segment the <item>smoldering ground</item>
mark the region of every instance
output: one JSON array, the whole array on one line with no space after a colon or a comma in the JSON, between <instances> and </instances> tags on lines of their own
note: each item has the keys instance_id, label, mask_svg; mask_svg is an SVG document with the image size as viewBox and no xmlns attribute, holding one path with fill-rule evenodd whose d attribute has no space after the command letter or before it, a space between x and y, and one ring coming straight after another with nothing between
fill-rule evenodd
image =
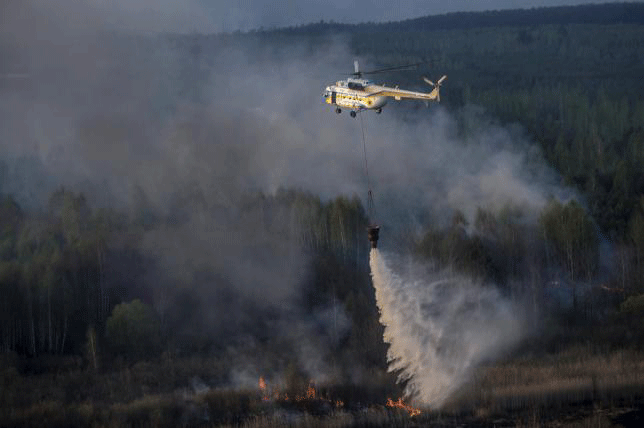
<instances>
[{"instance_id":1,"label":"smoldering ground","mask_svg":"<svg viewBox=\"0 0 644 428\"><path fill-rule=\"evenodd\" d=\"M276 194L280 188L297 188L327 200L341 194L365 197L367 188L360 121L366 125L366 150L379 220L383 225L383 245L387 246L387 237L422 225L428 216L445 225L456 209L472 219L478 206L496 212L510 204L523 209L525 222L533 222L550 195L564 193L536 149L515 130L497 126L476 111L464 111L465 119L457 119L435 103L412 121L402 121L389 112L397 107L393 100L379 116L367 112L357 119L335 114L320 98L325 86L349 72L354 57L341 39L318 42L268 42L260 36L173 37L119 34L96 13L80 25L69 15L58 13L47 16L47 25L36 26L49 10L30 2L38 13L32 26L13 26L2 34L3 55L31 75L26 87L6 87L0 96L1 138L5 168L1 191L15 194L21 205L35 209L44 205L50 192L60 186L85 193L94 206L108 206L134 216L144 210L168 221L145 232L137 248L153 262L144 279L158 314L176 330L207 335L215 341L251 342L276 336L295 349L305 369L320 378L331 369L311 356L330 343L336 343L348 329L337 322L343 310L325 301L314 315L299 308L310 261L300 246L292 213L277 205L267 209L260 203L247 203L254 193ZM327 317L330 306L335 315Z\"/></svg>"}]
</instances>

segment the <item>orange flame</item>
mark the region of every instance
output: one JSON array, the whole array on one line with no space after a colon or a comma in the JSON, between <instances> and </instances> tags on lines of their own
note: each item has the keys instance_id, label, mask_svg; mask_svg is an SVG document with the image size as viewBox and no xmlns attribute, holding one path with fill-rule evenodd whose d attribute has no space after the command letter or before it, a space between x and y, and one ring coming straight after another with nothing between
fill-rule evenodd
<instances>
[{"instance_id":1,"label":"orange flame","mask_svg":"<svg viewBox=\"0 0 644 428\"><path fill-rule=\"evenodd\" d=\"M402 409L408 411L410 416L416 416L422 413L421 412L421 411L410 406L405 404L401 398L394 402L391 398L388 398L386 406L390 407L394 407Z\"/></svg>"},{"instance_id":2,"label":"orange flame","mask_svg":"<svg viewBox=\"0 0 644 428\"><path fill-rule=\"evenodd\" d=\"M311 383L310 383L308 387L305 395L299 396L301 395L296 395L295 400L299 402L301 401L308 400L315 400L316 398L316 393L315 389Z\"/></svg>"},{"instance_id":3,"label":"orange flame","mask_svg":"<svg viewBox=\"0 0 644 428\"><path fill-rule=\"evenodd\" d=\"M272 399L276 401L288 401L291 399L287 393L280 393L279 389L271 388L270 392L266 381L263 376L260 376L259 381L259 389L262 395L262 399L265 401L271 400L270 395L273 395ZM301 402L307 400L318 400L327 402L333 404L337 407L343 407L345 403L340 400L334 402L329 399L318 395L315 389L313 381L310 382L305 395L295 395L292 401Z\"/></svg>"},{"instance_id":4,"label":"orange flame","mask_svg":"<svg viewBox=\"0 0 644 428\"><path fill-rule=\"evenodd\" d=\"M261 375L259 378L259 388L262 393L263 397L261 398L265 401L269 400L267 388L267 385L264 378Z\"/></svg>"},{"instance_id":5,"label":"orange flame","mask_svg":"<svg viewBox=\"0 0 644 428\"><path fill-rule=\"evenodd\" d=\"M315 399L316 395L316 392L314 388L311 384L309 384L306 397L308 399Z\"/></svg>"}]
</instances>

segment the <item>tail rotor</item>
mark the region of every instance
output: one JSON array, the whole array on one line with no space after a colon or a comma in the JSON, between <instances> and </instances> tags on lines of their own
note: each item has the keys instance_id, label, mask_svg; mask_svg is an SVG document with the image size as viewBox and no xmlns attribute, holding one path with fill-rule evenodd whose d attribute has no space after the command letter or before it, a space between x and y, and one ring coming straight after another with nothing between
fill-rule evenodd
<instances>
[{"instance_id":1,"label":"tail rotor","mask_svg":"<svg viewBox=\"0 0 644 428\"><path fill-rule=\"evenodd\" d=\"M436 91L436 100L440 102L440 96L439 89L442 84L447 77L448 76L444 75L435 83L427 78L423 76L423 80L428 84L433 87Z\"/></svg>"}]
</instances>

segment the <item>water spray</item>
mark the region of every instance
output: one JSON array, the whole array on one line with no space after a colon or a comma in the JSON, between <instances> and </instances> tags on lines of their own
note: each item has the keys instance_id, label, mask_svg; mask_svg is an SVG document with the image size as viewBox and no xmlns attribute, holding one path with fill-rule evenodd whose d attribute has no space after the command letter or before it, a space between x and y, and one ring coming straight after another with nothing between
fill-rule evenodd
<instances>
[{"instance_id":1,"label":"water spray","mask_svg":"<svg viewBox=\"0 0 644 428\"><path fill-rule=\"evenodd\" d=\"M374 246L370 254L371 273L380 315L380 321L385 327L383 338L389 345L387 356L389 371L398 372L398 382L406 382L405 397L418 404L422 404L435 409L440 408L463 385L470 380L476 367L484 361L489 361L517 343L524 331L520 310L498 292L495 287L482 285L466 277L455 275L449 272L434 271L426 266L407 262L400 264L392 258L385 256ZM370 232L370 239L373 247L377 241L377 232L374 241Z\"/></svg>"}]
</instances>

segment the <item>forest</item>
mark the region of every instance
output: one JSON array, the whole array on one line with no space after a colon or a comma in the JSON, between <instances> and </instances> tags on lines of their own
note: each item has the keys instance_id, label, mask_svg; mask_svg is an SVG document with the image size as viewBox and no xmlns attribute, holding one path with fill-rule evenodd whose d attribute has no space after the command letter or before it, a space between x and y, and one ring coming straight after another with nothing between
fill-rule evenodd
<instances>
[{"instance_id":1,"label":"forest","mask_svg":"<svg viewBox=\"0 0 644 428\"><path fill-rule=\"evenodd\" d=\"M236 168L248 159L224 143L217 172L204 183L190 182L164 191L162 208L141 188L129 206L105 204L84 189L57 184L41 205L11 191L24 175L9 156L0 163L0 372L0 426L211 426L248 424L269 412L254 389L258 374L282 380L292 397L314 381L324 393L351 409L402 393L393 373L387 373L387 350L369 271L368 216L362 194L321 195L300 186L282 186L273 192L244 186ZM487 374L471 384L478 392L460 394L485 412L510 412L518 402L500 398L492 405L483 391L498 391L513 355L537 361L529 367L537 371L544 361L622 356L622 364L640 364L644 343L644 156L644 3L607 4L428 16L407 21L350 25L324 22L295 27L211 35L113 36L141 52L140 62L152 61L154 47L162 42L165 55L182 59L168 78L180 82L154 97L146 124L160 124L189 104L203 103L212 67L226 49L262 53L247 60L250 64L297 49L322 53L339 38L347 42L349 54L374 68L422 62L417 72L383 76L405 87L420 88L417 75L449 75L441 94L441 107L454 117L459 137L465 141L474 131L470 113L473 109L500 127L518 127L545 163L557 173L557 185L572 189L576 196L563 201L553 195L537 214L511 203L496 211L480 205L472 219L456 208L440 215L449 219L439 222L437 213L424 212L418 230L396 229L396 236L382 235L410 258L496 286L507 299L522 304L528 317L540 326L498 366L490 366ZM139 133L119 118L85 124L77 134L83 139L131 141ZM592 374L592 400L641 407L641 396L596 386L600 372ZM406 123L422 121L425 105L388 106L387 113ZM267 139L271 132L253 134L228 117L215 125L232 129L225 138ZM196 380L212 389L188 402L169 397ZM209 127L178 124L177 138L209 138ZM29 88L2 85L0 97L35 97ZM529 395L523 408L547 409L553 396L543 393L538 400ZM140 83L152 67L136 64L130 76ZM318 402L297 408L329 415ZM236 183L229 190L208 190L231 179ZM378 419L359 422L388 427L392 419ZM586 397L565 397L570 403L587 402ZM248 376L237 369L245 364L252 368ZM401 426L414 423L407 419L394 419ZM202 418L194 406L210 415ZM279 405L292 409L282 398Z\"/></svg>"}]
</instances>

